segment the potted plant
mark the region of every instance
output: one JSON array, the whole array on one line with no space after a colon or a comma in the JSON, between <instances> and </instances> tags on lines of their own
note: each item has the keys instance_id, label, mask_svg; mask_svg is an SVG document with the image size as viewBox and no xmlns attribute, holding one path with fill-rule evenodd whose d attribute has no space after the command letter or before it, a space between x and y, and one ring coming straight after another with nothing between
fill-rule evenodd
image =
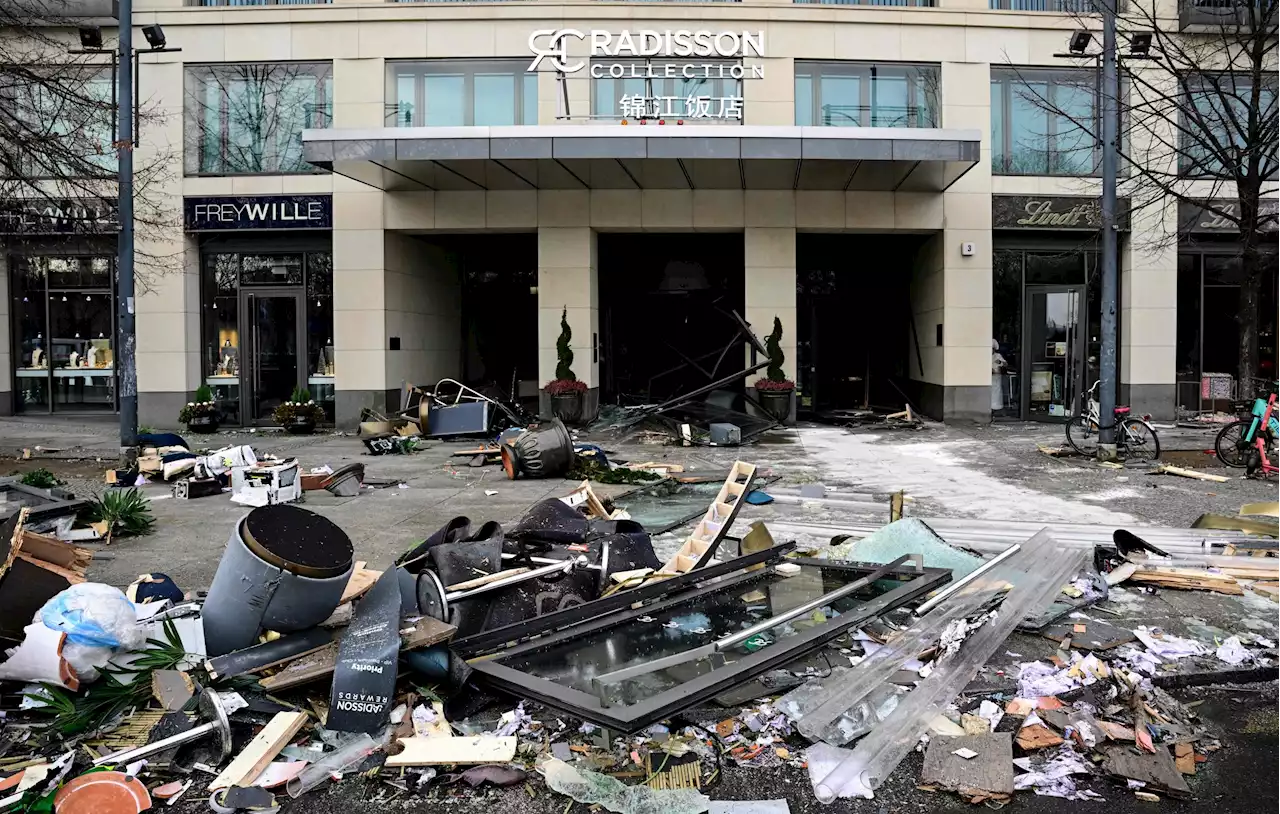
<instances>
[{"instance_id":1,"label":"potted plant","mask_svg":"<svg viewBox=\"0 0 1280 814\"><path fill-rule=\"evenodd\" d=\"M289 400L276 407L273 413L274 420L290 434L309 434L313 432L318 422L324 418L323 409L312 400L309 391L304 388L295 388Z\"/></svg>"},{"instance_id":2,"label":"potted plant","mask_svg":"<svg viewBox=\"0 0 1280 814\"><path fill-rule=\"evenodd\" d=\"M551 398L553 415L566 423L578 422L583 416L583 406L587 385L577 379L571 367L574 357L570 344L572 332L567 320L567 308L562 310L561 331L556 344L557 362L555 379L547 383L544 389Z\"/></svg>"},{"instance_id":3,"label":"potted plant","mask_svg":"<svg viewBox=\"0 0 1280 814\"><path fill-rule=\"evenodd\" d=\"M179 421L184 424L190 432L198 434L210 434L216 432L220 425L220 413L212 393L211 388L207 385L201 385L195 392L192 400L185 405L180 412Z\"/></svg>"},{"instance_id":4,"label":"potted plant","mask_svg":"<svg viewBox=\"0 0 1280 814\"><path fill-rule=\"evenodd\" d=\"M786 422L790 417L795 386L794 382L786 378L782 366L786 358L780 344L783 332L779 317L775 316L772 331L766 339L765 345L769 361L765 376L757 380L754 385L761 405L767 412L779 421Z\"/></svg>"}]
</instances>

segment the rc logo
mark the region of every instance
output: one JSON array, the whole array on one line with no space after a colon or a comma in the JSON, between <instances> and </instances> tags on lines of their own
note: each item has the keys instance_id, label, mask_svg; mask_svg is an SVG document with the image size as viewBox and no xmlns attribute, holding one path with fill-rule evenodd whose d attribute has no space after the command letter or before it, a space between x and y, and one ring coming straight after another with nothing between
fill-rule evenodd
<instances>
[{"instance_id":1,"label":"rc logo","mask_svg":"<svg viewBox=\"0 0 1280 814\"><path fill-rule=\"evenodd\" d=\"M580 61L575 63L568 63L568 41L571 37L582 41L587 35L575 29L546 29L533 31L530 35L528 42L530 50L535 56L527 70L535 73L546 58L554 70L564 73L573 73L582 69L584 63ZM547 38L545 47L538 44L538 39Z\"/></svg>"}]
</instances>

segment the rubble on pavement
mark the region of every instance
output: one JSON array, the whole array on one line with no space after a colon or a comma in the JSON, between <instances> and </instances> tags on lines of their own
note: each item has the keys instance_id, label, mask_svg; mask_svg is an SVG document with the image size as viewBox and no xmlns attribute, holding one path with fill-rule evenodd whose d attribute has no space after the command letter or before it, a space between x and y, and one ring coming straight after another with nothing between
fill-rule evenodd
<instances>
[{"instance_id":1,"label":"rubble on pavement","mask_svg":"<svg viewBox=\"0 0 1280 814\"><path fill-rule=\"evenodd\" d=\"M689 473L680 465L610 461L605 450L577 442L559 421L534 424L485 396L462 393L456 428L485 415L460 456L502 465L512 477L564 477L581 458L610 470L650 473L662 483L602 501L587 482L534 505L513 525L458 516L388 563L367 563L341 528L305 507L304 492L320 488L348 498L369 487L364 465L311 469L240 445L200 456L157 445L137 474L182 475L184 497L195 500L204 481L248 510L234 526L207 594L153 573L122 590L86 580L87 553L66 540L76 523L23 508L2 529L9 554L0 571L5 649L0 666L6 748L0 752L0 811L100 811L107 796L143 812L199 796L216 810L270 810L286 800L358 784L373 801L449 800L518 787L623 814L698 814L711 810L786 810L785 800L724 803L713 800L725 772L807 771L817 800L873 796L908 753L921 752L920 788L998 807L1032 795L1074 800L1198 798L1196 773L1220 748L1220 735L1166 689L1186 673L1275 675L1277 644L1254 630L1205 628L1188 635L1126 622L1107 606L1168 588L1243 593L1276 582L1276 558L1246 555L1230 565L1232 532L1196 560L1164 536L1134 530L1045 529L1009 544L1021 527L972 545L979 532L910 517L806 551L786 538L787 523L751 523L740 514L771 475L745 461L713 473ZM446 382L407 400L397 422L417 423L442 404ZM665 562L654 550L652 535L681 527L682 548ZM17 585L33 567L44 582Z\"/></svg>"}]
</instances>

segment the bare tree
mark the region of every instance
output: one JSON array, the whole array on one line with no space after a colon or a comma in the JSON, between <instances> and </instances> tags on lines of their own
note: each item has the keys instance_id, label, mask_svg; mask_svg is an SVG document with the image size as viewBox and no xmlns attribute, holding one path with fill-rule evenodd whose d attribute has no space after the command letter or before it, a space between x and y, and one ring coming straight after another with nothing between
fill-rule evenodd
<instances>
[{"instance_id":1,"label":"bare tree","mask_svg":"<svg viewBox=\"0 0 1280 814\"><path fill-rule=\"evenodd\" d=\"M1131 212L1165 208L1172 202L1187 204L1238 231L1242 279L1236 316L1239 326L1238 378L1243 398L1256 394L1260 292L1266 274L1275 275L1277 147L1277 0L1176 0L1177 6L1158 0L1087 0L1089 14L1079 13L1080 28L1097 28L1097 17L1107 2L1116 2L1120 53L1141 53L1144 36L1151 37L1146 58L1121 58L1121 121L1120 157L1124 171L1118 193L1129 198ZM1023 82L1023 96L1049 114L1069 122L1093 143L1101 144L1101 120L1096 108L1086 115L1056 102L1052 94L1039 91L1032 82ZM1135 232L1134 239L1158 243L1177 242L1177 229L1167 233Z\"/></svg>"},{"instance_id":2,"label":"bare tree","mask_svg":"<svg viewBox=\"0 0 1280 814\"><path fill-rule=\"evenodd\" d=\"M301 130L329 125L332 75L330 65L319 63L250 63L241 64L189 67L186 82L185 170L189 174L284 173L316 171L302 157Z\"/></svg>"},{"instance_id":3,"label":"bare tree","mask_svg":"<svg viewBox=\"0 0 1280 814\"><path fill-rule=\"evenodd\" d=\"M48 226L32 213L57 212L61 233L96 234L115 218L117 148L133 149L133 145L117 145L113 63L111 53L71 54L67 52L78 44L76 31L85 21L76 16L71 0L0 0L0 221L11 227L2 231L24 233ZM153 278L173 265L171 256L150 251L176 227L176 212L163 187L173 176L171 149L163 147L148 149L146 161L135 161L135 226L139 239L134 263L138 290L147 291ZM159 127L164 118L149 105L140 105L138 128Z\"/></svg>"}]
</instances>

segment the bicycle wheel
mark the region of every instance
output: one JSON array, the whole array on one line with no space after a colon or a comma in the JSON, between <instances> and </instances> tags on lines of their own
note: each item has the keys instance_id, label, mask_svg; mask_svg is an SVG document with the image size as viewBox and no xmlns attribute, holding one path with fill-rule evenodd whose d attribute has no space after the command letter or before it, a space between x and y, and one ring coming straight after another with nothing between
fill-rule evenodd
<instances>
[{"instance_id":1,"label":"bicycle wheel","mask_svg":"<svg viewBox=\"0 0 1280 814\"><path fill-rule=\"evenodd\" d=\"M1218 458L1225 466L1236 468L1244 468L1248 462L1251 447L1245 440L1245 436L1253 422L1249 420L1238 420L1223 427L1218 434L1215 441L1215 451Z\"/></svg>"},{"instance_id":2,"label":"bicycle wheel","mask_svg":"<svg viewBox=\"0 0 1280 814\"><path fill-rule=\"evenodd\" d=\"M1099 429L1097 422L1086 415L1077 415L1070 420L1066 427L1066 435L1069 445L1080 455L1092 458L1097 456Z\"/></svg>"},{"instance_id":3,"label":"bicycle wheel","mask_svg":"<svg viewBox=\"0 0 1280 814\"><path fill-rule=\"evenodd\" d=\"M1136 419L1126 419L1119 424L1121 434L1119 438L1118 450L1125 460L1141 460L1158 461L1160 453L1160 445L1155 431L1146 422Z\"/></svg>"}]
</instances>

